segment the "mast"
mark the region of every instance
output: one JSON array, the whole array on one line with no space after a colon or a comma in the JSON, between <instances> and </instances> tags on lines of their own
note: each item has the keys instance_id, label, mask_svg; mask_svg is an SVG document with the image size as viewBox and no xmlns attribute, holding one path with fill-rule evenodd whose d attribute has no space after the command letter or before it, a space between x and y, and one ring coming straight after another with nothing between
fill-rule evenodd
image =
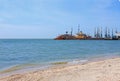
<instances>
[{"instance_id":1,"label":"mast","mask_svg":"<svg viewBox=\"0 0 120 81\"><path fill-rule=\"evenodd\" d=\"M110 38L110 29L108 27L108 38Z\"/></svg>"},{"instance_id":2,"label":"mast","mask_svg":"<svg viewBox=\"0 0 120 81\"><path fill-rule=\"evenodd\" d=\"M117 30L117 28L115 32L118 33Z\"/></svg>"},{"instance_id":3,"label":"mast","mask_svg":"<svg viewBox=\"0 0 120 81\"><path fill-rule=\"evenodd\" d=\"M96 28L95 26L94 32L94 36L96 39Z\"/></svg>"},{"instance_id":4,"label":"mast","mask_svg":"<svg viewBox=\"0 0 120 81\"><path fill-rule=\"evenodd\" d=\"M100 30L101 29L97 28L97 38L100 38Z\"/></svg>"},{"instance_id":5,"label":"mast","mask_svg":"<svg viewBox=\"0 0 120 81\"><path fill-rule=\"evenodd\" d=\"M98 31L98 27L97 30L97 39L98 37L98 33L99 35Z\"/></svg>"},{"instance_id":6,"label":"mast","mask_svg":"<svg viewBox=\"0 0 120 81\"><path fill-rule=\"evenodd\" d=\"M108 36L107 32L107 28L106 26L105 33L105 38L109 37Z\"/></svg>"},{"instance_id":7,"label":"mast","mask_svg":"<svg viewBox=\"0 0 120 81\"><path fill-rule=\"evenodd\" d=\"M113 28L112 30L112 39L113 37Z\"/></svg>"},{"instance_id":8,"label":"mast","mask_svg":"<svg viewBox=\"0 0 120 81\"><path fill-rule=\"evenodd\" d=\"M78 35L80 31L80 25L78 23Z\"/></svg>"},{"instance_id":9,"label":"mast","mask_svg":"<svg viewBox=\"0 0 120 81\"><path fill-rule=\"evenodd\" d=\"M102 26L101 28L101 39L102 37Z\"/></svg>"},{"instance_id":10,"label":"mast","mask_svg":"<svg viewBox=\"0 0 120 81\"><path fill-rule=\"evenodd\" d=\"M71 28L71 35L72 37L73 29L73 28Z\"/></svg>"},{"instance_id":11,"label":"mast","mask_svg":"<svg viewBox=\"0 0 120 81\"><path fill-rule=\"evenodd\" d=\"M115 33L117 34L118 33L116 28ZM116 36L115 34L115 38L119 38Z\"/></svg>"}]
</instances>

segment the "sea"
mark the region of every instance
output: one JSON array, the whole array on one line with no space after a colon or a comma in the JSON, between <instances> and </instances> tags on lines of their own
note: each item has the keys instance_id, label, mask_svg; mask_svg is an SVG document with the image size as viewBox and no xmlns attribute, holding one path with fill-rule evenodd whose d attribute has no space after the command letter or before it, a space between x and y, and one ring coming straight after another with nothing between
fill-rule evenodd
<instances>
[{"instance_id":1,"label":"sea","mask_svg":"<svg viewBox=\"0 0 120 81\"><path fill-rule=\"evenodd\" d=\"M85 62L96 59L107 58L119 57L120 55L120 40L62 40L44 39L0 39L0 71L1 73L8 72L16 70L32 68L43 68L51 66L55 64L60 64L64 63L73 64Z\"/></svg>"}]
</instances>

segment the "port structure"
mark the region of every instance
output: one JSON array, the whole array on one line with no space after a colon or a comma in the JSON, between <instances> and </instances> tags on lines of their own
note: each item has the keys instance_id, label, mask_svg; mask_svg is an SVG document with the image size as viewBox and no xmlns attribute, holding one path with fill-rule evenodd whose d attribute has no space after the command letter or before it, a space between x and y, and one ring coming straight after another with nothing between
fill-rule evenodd
<instances>
[{"instance_id":1,"label":"port structure","mask_svg":"<svg viewBox=\"0 0 120 81\"><path fill-rule=\"evenodd\" d=\"M80 25L78 25L78 31L74 36L73 33L73 28L71 28L70 34L67 30L65 34L60 35L55 38L55 40L120 40L120 32L118 32L116 28L115 33L112 28L112 30L111 30L107 27L106 26L104 30L105 30L103 33L103 28L101 27L96 27L94 30L94 36L93 37L84 33L81 29L80 31Z\"/></svg>"}]
</instances>

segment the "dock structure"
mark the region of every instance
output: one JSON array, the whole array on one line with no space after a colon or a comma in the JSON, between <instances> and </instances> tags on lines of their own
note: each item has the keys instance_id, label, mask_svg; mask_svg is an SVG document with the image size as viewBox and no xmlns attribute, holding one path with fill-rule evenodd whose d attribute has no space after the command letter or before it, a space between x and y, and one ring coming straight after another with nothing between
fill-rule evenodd
<instances>
[{"instance_id":1,"label":"dock structure","mask_svg":"<svg viewBox=\"0 0 120 81\"><path fill-rule=\"evenodd\" d=\"M120 32L116 32L114 36L113 35L113 40L120 40Z\"/></svg>"},{"instance_id":2,"label":"dock structure","mask_svg":"<svg viewBox=\"0 0 120 81\"><path fill-rule=\"evenodd\" d=\"M102 38L102 27L101 29L99 28L95 28L94 37L95 38Z\"/></svg>"},{"instance_id":3,"label":"dock structure","mask_svg":"<svg viewBox=\"0 0 120 81\"><path fill-rule=\"evenodd\" d=\"M60 35L55 38L55 40L119 40L120 38L120 32L117 31L117 29L114 33L113 29L111 30L107 27L106 26L104 34L103 32L103 28L101 27L96 27L94 31L94 37L91 36L86 34L81 30L80 29L80 25L78 25L78 31L74 36L73 33L73 28L71 28L71 32L69 33L67 30L65 34Z\"/></svg>"}]
</instances>

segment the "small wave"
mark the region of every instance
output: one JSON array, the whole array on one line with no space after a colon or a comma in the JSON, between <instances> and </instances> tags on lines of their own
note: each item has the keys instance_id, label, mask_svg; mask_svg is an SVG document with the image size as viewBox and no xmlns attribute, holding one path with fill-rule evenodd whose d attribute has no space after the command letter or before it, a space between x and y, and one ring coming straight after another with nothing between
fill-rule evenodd
<instances>
[{"instance_id":1,"label":"small wave","mask_svg":"<svg viewBox=\"0 0 120 81\"><path fill-rule=\"evenodd\" d=\"M78 64L87 62L89 60L74 60L70 62L68 63L70 64Z\"/></svg>"},{"instance_id":2,"label":"small wave","mask_svg":"<svg viewBox=\"0 0 120 81\"><path fill-rule=\"evenodd\" d=\"M66 64L69 62L53 62L55 63L51 63L54 65Z\"/></svg>"}]
</instances>

